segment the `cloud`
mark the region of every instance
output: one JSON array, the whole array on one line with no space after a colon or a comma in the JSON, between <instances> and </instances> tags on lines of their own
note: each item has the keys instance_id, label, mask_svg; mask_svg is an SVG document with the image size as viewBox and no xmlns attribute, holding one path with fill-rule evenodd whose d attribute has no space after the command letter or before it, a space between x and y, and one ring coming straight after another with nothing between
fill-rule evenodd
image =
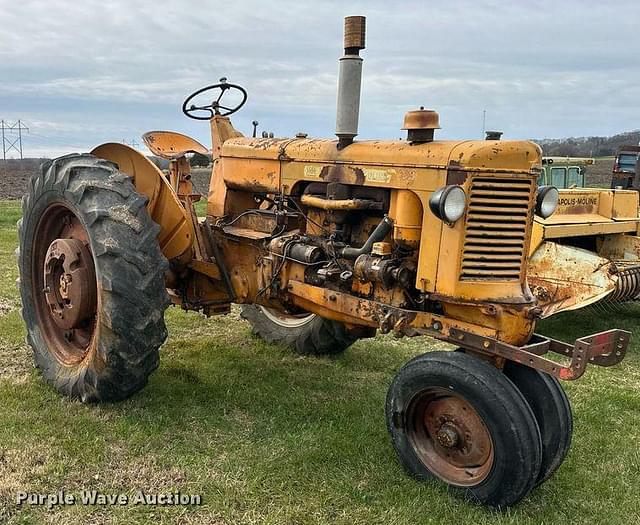
<instances>
[{"instance_id":1,"label":"cloud","mask_svg":"<svg viewBox=\"0 0 640 525\"><path fill-rule=\"evenodd\" d=\"M3 14L0 37L0 118L32 121L33 144L26 138L26 147L62 149L68 144L90 148L95 142L139 136L144 130L167 127L190 133L208 144L207 127L181 117L180 106L187 94L224 76L247 87L250 102L233 120L248 133L253 118L278 135L290 135L301 129L317 136L331 136L334 124L337 59L341 53L342 16L358 13L368 16L368 40L365 52L361 137L396 138L404 111L422 105L439 110L444 129L438 135L446 138L479 137L483 110L487 110L487 124L514 138L609 134L639 127L640 115L637 28L640 4L624 0L612 4L579 0L513 2L484 0L470 1L350 2L347 11L341 2L239 0L231 3L187 1L160 4L154 1L69 2L65 0L11 2L0 0Z\"/></svg>"}]
</instances>

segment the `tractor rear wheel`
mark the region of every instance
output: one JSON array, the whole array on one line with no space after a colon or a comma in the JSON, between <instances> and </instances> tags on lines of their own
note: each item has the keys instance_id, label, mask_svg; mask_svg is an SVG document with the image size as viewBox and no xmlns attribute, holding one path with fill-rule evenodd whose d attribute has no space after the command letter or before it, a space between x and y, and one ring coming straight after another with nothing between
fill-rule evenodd
<instances>
[{"instance_id":1,"label":"tractor rear wheel","mask_svg":"<svg viewBox=\"0 0 640 525\"><path fill-rule=\"evenodd\" d=\"M297 314L283 312L259 305L244 305L240 315L250 323L253 333L268 342L282 345L292 349L299 354L308 355L329 355L341 353L357 340L358 336L346 329L345 325L339 322L326 319L311 313L305 312Z\"/></svg>"},{"instance_id":2,"label":"tractor rear wheel","mask_svg":"<svg viewBox=\"0 0 640 525\"><path fill-rule=\"evenodd\" d=\"M524 396L533 411L541 433L542 443L542 462L536 485L540 484L550 478L563 462L567 455L571 444L573 425L572 411L567 397L560 383L556 378L529 367L508 360L504 368L505 375L511 380Z\"/></svg>"},{"instance_id":3,"label":"tractor rear wheel","mask_svg":"<svg viewBox=\"0 0 640 525\"><path fill-rule=\"evenodd\" d=\"M46 380L61 393L86 402L112 401L126 398L144 387L159 361L158 349L167 336L163 313L170 302L163 282L167 263L156 240L160 227L153 222L146 210L146 198L137 193L128 175L120 172L114 164L85 154L65 156L43 164L40 174L33 177L22 203L24 217L18 222L19 242L18 257L23 316L27 329L27 341L33 349L35 362Z\"/></svg>"},{"instance_id":4,"label":"tractor rear wheel","mask_svg":"<svg viewBox=\"0 0 640 525\"><path fill-rule=\"evenodd\" d=\"M488 363L468 354L457 352L433 352L413 358L398 372L388 391L386 406L387 425L393 445L407 471L418 479L439 478L466 498L493 507L505 507L518 503L534 486L541 466L541 438L534 414L521 393L501 372Z\"/></svg>"}]
</instances>

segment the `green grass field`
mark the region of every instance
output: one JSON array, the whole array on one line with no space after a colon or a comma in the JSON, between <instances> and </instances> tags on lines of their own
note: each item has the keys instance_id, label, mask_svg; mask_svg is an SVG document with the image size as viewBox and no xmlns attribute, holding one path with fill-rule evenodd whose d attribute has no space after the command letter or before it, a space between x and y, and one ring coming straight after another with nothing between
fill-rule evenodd
<instances>
[{"instance_id":1,"label":"green grass field","mask_svg":"<svg viewBox=\"0 0 640 525\"><path fill-rule=\"evenodd\" d=\"M640 348L635 337L625 362L612 370L593 367L581 380L567 385L575 416L574 443L568 459L555 476L516 507L500 514L459 501L438 483L419 483L406 476L396 459L385 430L383 403L392 375L408 358L443 345L428 339L397 340L387 336L359 342L337 359L304 358L251 337L249 327L236 315L209 319L172 308L167 314L170 338L161 351L162 363L145 390L128 401L115 405L87 406L60 397L44 383L34 369L24 335L15 283L16 222L20 214L18 203L0 201L0 523L21 524L181 523L224 524L276 523L327 524L491 523L574 524L594 523L621 524L640 523ZM75 494L86 488L106 493L165 492L179 490L185 494L201 494L204 503L198 507L101 506L43 507L15 505L17 490L52 494L62 489ZM540 326L543 333L567 339L615 326L634 330L640 308L606 316L594 311L558 317Z\"/></svg>"}]
</instances>

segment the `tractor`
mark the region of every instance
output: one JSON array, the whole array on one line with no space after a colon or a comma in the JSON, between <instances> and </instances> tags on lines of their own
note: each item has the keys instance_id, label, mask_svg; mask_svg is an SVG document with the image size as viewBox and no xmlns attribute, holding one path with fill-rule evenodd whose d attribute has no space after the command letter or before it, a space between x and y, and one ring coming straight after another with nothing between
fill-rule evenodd
<instances>
[{"instance_id":1,"label":"tractor","mask_svg":"<svg viewBox=\"0 0 640 525\"><path fill-rule=\"evenodd\" d=\"M559 204L553 215L547 218L536 216L534 221L527 274L530 288L536 297L544 318L563 311L573 310L592 305L606 306L637 300L640 296L640 231L639 194L636 190L619 188L609 189L587 187L585 181L586 167L595 163L593 158L543 157L543 170L538 181L539 185L551 184L559 189Z\"/></svg>"},{"instance_id":2,"label":"tractor","mask_svg":"<svg viewBox=\"0 0 640 525\"><path fill-rule=\"evenodd\" d=\"M636 177L636 174L640 165L640 145L626 145L620 147L616 154L612 174L611 188L632 189L639 190L640 186Z\"/></svg>"},{"instance_id":3,"label":"tractor","mask_svg":"<svg viewBox=\"0 0 640 525\"><path fill-rule=\"evenodd\" d=\"M570 405L559 380L577 380L589 365L611 366L623 360L631 334L615 329L582 337L570 344L534 334L541 310L527 282L527 264L535 216L551 217L558 203L558 191L550 186L536 187L542 164L540 147L528 141L436 141L439 113L421 108L405 114L406 140L357 140L365 19L358 16L345 18L344 51L339 66L336 139L247 137L234 127L230 118L247 101L247 90L224 79L189 96L181 108L186 115L211 126L211 150L183 134L154 130L143 137L150 151L169 162L166 174L137 150L119 143L102 144L86 154L67 155L44 164L25 194L19 229L19 283L28 340L44 379L62 394L90 403L125 399L143 388L159 363L159 349L168 336L163 315L169 304L208 315L226 314L237 303L256 335L305 355L337 355L358 340L392 332L399 337L427 336L451 343L457 351L433 351L415 357L400 369L389 387L385 408L387 428L400 461L411 475L423 480L437 477L465 498L497 509L513 505L555 473L569 450L573 425ZM202 196L193 190L188 154L211 155L213 164L205 217L198 217L194 205Z\"/></svg>"}]
</instances>

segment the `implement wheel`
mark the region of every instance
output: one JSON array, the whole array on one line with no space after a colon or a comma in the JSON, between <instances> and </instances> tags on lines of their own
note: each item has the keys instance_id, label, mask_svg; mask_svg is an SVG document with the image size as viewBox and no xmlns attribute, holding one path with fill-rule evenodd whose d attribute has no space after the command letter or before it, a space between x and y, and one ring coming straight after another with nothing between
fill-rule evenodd
<instances>
[{"instance_id":1,"label":"implement wheel","mask_svg":"<svg viewBox=\"0 0 640 525\"><path fill-rule=\"evenodd\" d=\"M164 283L164 274L167 263L160 250L157 239L159 229L146 212L146 198L137 193L129 177L119 171L114 164L88 155L69 155L44 164L40 174L31 179L29 190L23 200L23 217L18 224L20 246L18 252L23 317L27 328L27 341L33 349L35 362L46 380L61 393L88 402L121 400L140 390L158 365L158 349L167 336L163 315L169 302Z\"/></svg>"},{"instance_id":2,"label":"implement wheel","mask_svg":"<svg viewBox=\"0 0 640 525\"><path fill-rule=\"evenodd\" d=\"M554 377L523 365L509 361L504 368L504 373L516 386L524 396L533 411L541 433L542 443L542 462L536 485L540 484L550 478L563 462L567 455L571 444L573 425L572 411L567 397L559 381Z\"/></svg>"},{"instance_id":3,"label":"implement wheel","mask_svg":"<svg viewBox=\"0 0 640 525\"><path fill-rule=\"evenodd\" d=\"M456 352L433 352L416 357L410 361L398 372L388 392L386 406L386 419L392 442L406 470L418 479L439 478L468 499L493 507L506 507L514 504L526 496L536 483L541 466L541 437L533 412L520 392L499 370L474 356Z\"/></svg>"},{"instance_id":4,"label":"implement wheel","mask_svg":"<svg viewBox=\"0 0 640 525\"><path fill-rule=\"evenodd\" d=\"M292 349L299 354L310 355L333 355L341 353L358 339L358 335L347 330L345 326L339 322L325 319L314 314L306 312L302 312L298 314L288 313L258 305L246 305L242 307L241 316L251 324L253 333L268 342L282 345Z\"/></svg>"}]
</instances>

